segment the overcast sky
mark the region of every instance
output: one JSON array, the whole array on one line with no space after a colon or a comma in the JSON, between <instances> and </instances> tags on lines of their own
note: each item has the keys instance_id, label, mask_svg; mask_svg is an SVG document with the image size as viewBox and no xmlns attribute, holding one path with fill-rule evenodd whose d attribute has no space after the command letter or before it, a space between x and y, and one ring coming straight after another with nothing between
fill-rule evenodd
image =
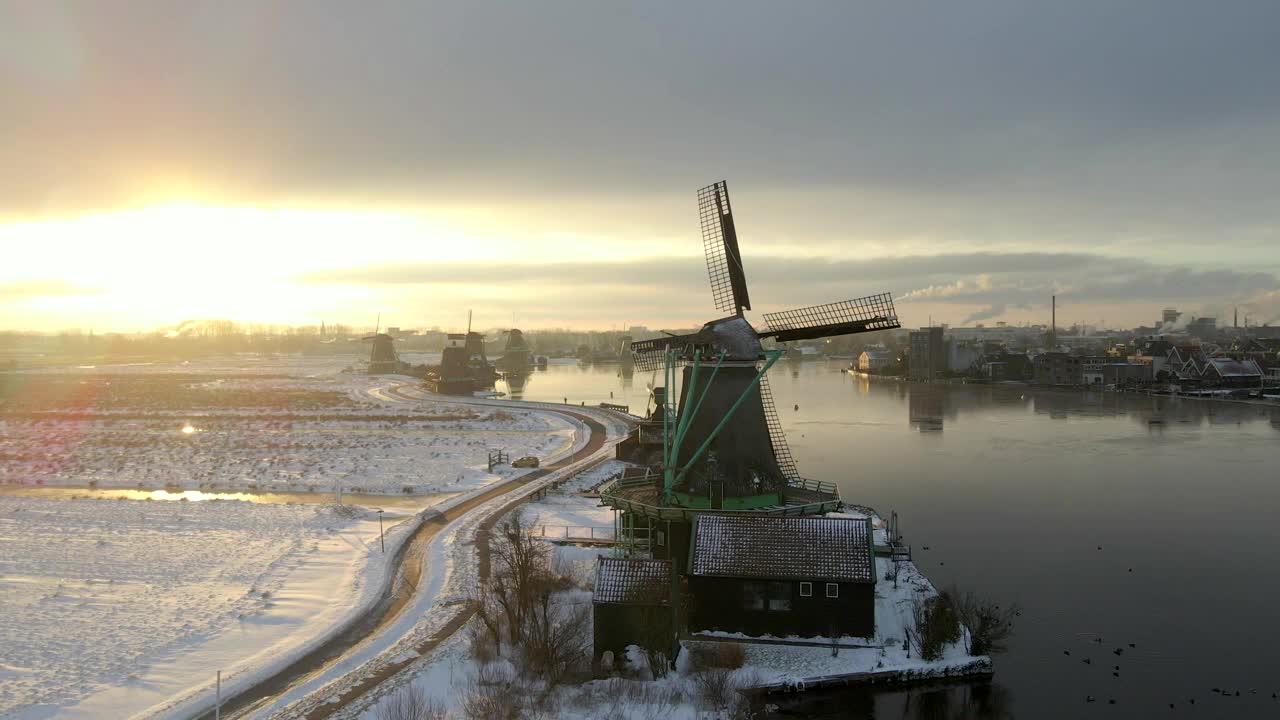
<instances>
[{"instance_id":1,"label":"overcast sky","mask_svg":"<svg viewBox=\"0 0 1280 720\"><path fill-rule=\"evenodd\" d=\"M1047 321L1049 295L1058 293L1060 320L1117 325L1151 324L1165 304L1229 320L1234 305L1257 321L1280 322L1280 91L1280 2L995 2L617 3L163 2L0 2L0 327L142 329L202 316L301 324L324 320L368 324L377 312L398 325L457 325L471 306L482 324L539 326L688 325L714 317L704 275L694 193L702 184L728 179L756 311L892 291L904 324Z\"/></svg>"}]
</instances>

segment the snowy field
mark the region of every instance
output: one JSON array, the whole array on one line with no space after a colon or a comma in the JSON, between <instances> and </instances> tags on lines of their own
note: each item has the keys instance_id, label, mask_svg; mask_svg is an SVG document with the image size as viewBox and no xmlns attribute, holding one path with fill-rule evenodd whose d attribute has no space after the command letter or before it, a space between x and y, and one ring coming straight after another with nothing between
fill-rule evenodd
<instances>
[{"instance_id":1,"label":"snowy field","mask_svg":"<svg viewBox=\"0 0 1280 720\"><path fill-rule=\"evenodd\" d=\"M104 717L121 708L143 709L185 683L184 672L196 672L202 681L213 665L194 666L183 655L219 637L231 637L242 652L273 647L309 623L349 604L360 592L377 534L378 522L327 506L270 505L241 502L178 502L0 497L0 716L26 719L63 716ZM298 581L321 575L323 585ZM89 701L88 711L72 709L80 701ZM100 692L108 696L96 704L91 698ZM170 684L152 677L158 669Z\"/></svg>"},{"instance_id":2,"label":"snowy field","mask_svg":"<svg viewBox=\"0 0 1280 720\"><path fill-rule=\"evenodd\" d=\"M528 454L544 458L571 448L581 428L557 417L529 411L392 398L382 391L388 379L341 371L330 360L233 367L234 363L70 369L59 372L9 374L0 378L0 484L289 492L346 492L366 494L427 494L468 490L514 474L509 468L487 471L488 450L501 449L514 459Z\"/></svg>"},{"instance_id":3,"label":"snowy field","mask_svg":"<svg viewBox=\"0 0 1280 720\"><path fill-rule=\"evenodd\" d=\"M490 448L551 461L586 443L585 426L547 413L496 404L462 405L430 398L406 399L388 391L408 380L344 372L333 359L234 357L191 363L68 368L0 375L0 484L21 485L20 495L0 493L0 717L22 719L181 716L197 694L211 687L214 669L223 669L224 687L236 688L310 647L374 601L388 575L388 560L420 518L393 510L387 514L387 555L379 551L377 517L365 509L318 504L75 498L25 496L45 487L313 493L382 494L429 503L448 493L453 501L526 471L486 464ZM449 569L441 550L432 552L431 583Z\"/></svg>"}]
</instances>

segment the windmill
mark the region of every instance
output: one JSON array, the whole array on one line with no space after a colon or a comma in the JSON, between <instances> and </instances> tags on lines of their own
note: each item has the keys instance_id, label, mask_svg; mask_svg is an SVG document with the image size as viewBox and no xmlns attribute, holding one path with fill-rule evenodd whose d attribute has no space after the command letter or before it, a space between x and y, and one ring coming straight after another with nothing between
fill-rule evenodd
<instances>
[{"instance_id":1,"label":"windmill","mask_svg":"<svg viewBox=\"0 0 1280 720\"><path fill-rule=\"evenodd\" d=\"M786 485L799 479L764 375L783 351L765 349L761 340L772 337L778 343L822 338L900 327L889 293L765 314L766 330L759 332L743 316L751 304L726 183L722 180L698 191L698 205L704 251L715 308L727 316L705 323L698 332L633 342L630 347L637 371L664 369L666 388L676 388L676 373L683 367L681 390L677 409L667 402L663 416L663 502L673 504L744 509L772 504Z\"/></svg>"},{"instance_id":2,"label":"windmill","mask_svg":"<svg viewBox=\"0 0 1280 720\"><path fill-rule=\"evenodd\" d=\"M380 312L377 317L374 332L361 340L372 343L371 353L368 370L369 374L389 374L399 372L401 368L400 360L394 346L394 339L390 334L381 332L380 317Z\"/></svg>"}]
</instances>

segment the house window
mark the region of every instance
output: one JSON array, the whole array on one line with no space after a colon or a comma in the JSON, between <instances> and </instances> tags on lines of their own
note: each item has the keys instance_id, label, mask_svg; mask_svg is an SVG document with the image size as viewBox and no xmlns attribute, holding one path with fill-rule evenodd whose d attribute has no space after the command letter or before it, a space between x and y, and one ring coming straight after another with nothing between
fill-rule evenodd
<instances>
[{"instance_id":1,"label":"house window","mask_svg":"<svg viewBox=\"0 0 1280 720\"><path fill-rule=\"evenodd\" d=\"M661 530L656 530L656 544L659 546L664 546L665 538L664 532Z\"/></svg>"},{"instance_id":2,"label":"house window","mask_svg":"<svg viewBox=\"0 0 1280 720\"><path fill-rule=\"evenodd\" d=\"M812 597L813 594L812 589L812 582L800 582L800 597Z\"/></svg>"},{"instance_id":3,"label":"house window","mask_svg":"<svg viewBox=\"0 0 1280 720\"><path fill-rule=\"evenodd\" d=\"M836 583L826 583L826 597L831 598L839 598L839 585Z\"/></svg>"},{"instance_id":4,"label":"house window","mask_svg":"<svg viewBox=\"0 0 1280 720\"><path fill-rule=\"evenodd\" d=\"M773 582L746 582L743 586L743 607L748 610L778 612L786 612L791 610L792 600L791 594L792 588L789 583Z\"/></svg>"}]
</instances>

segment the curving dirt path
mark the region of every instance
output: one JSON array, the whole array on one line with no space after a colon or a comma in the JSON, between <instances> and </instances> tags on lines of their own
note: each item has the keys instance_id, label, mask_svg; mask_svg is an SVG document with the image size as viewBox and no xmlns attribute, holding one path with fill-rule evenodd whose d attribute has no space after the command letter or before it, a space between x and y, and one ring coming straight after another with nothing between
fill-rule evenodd
<instances>
[{"instance_id":1,"label":"curving dirt path","mask_svg":"<svg viewBox=\"0 0 1280 720\"><path fill-rule=\"evenodd\" d=\"M388 581L379 599L369 612L353 621L336 636L266 679L223 701L222 716L226 718L240 717L268 704L273 699L322 672L362 640L392 623L409 603L420 584L423 556L432 539L448 525L483 504L587 458L604 447L607 430L599 421L582 413L540 405L530 409L563 415L582 422L591 432L585 445L565 458L497 485L425 521L393 557L394 572L388 574ZM437 646L466 624L474 614L474 608L462 604L458 613L436 633L413 648L415 653L384 665L377 673L371 674L304 716L310 720L326 718L402 670L419 656ZM487 579L489 572L489 530L511 509L526 501L520 497L482 522L476 536L480 578ZM417 397L399 392L397 388L385 388L388 392L406 401L505 406L496 402L455 401L449 398ZM215 713L211 710L196 716L199 720L213 720ZM399 591L406 585L410 592Z\"/></svg>"}]
</instances>

